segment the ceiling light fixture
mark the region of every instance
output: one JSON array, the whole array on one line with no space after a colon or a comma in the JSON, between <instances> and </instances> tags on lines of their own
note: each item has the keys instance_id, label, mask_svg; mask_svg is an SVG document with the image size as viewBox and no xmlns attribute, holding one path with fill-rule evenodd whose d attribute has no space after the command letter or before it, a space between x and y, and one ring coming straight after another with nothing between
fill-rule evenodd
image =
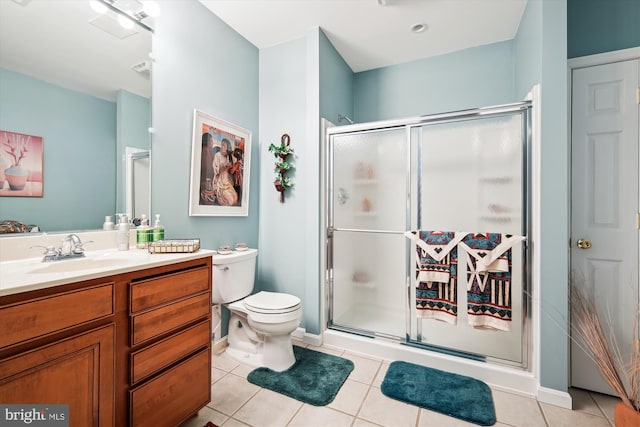
<instances>
[{"instance_id":1,"label":"ceiling light fixture","mask_svg":"<svg viewBox=\"0 0 640 427\"><path fill-rule=\"evenodd\" d=\"M124 14L120 14L118 17L118 22L123 28L128 29L132 29L135 25L133 20L129 17Z\"/></svg>"},{"instance_id":2,"label":"ceiling light fixture","mask_svg":"<svg viewBox=\"0 0 640 427\"><path fill-rule=\"evenodd\" d=\"M420 33L424 32L427 28L427 25L423 23L418 23L411 26L410 31L417 34Z\"/></svg>"},{"instance_id":3,"label":"ceiling light fixture","mask_svg":"<svg viewBox=\"0 0 640 427\"><path fill-rule=\"evenodd\" d=\"M105 13L109 10L116 13L120 25L126 29L132 29L136 24L152 32L154 30L142 20L148 18L154 18L158 16L160 11L157 2L152 0L135 0L126 2L126 7L137 4L141 9L137 11L129 10L123 10L121 5L118 4L119 0L93 0L89 2L92 9L98 13Z\"/></svg>"},{"instance_id":4,"label":"ceiling light fixture","mask_svg":"<svg viewBox=\"0 0 640 427\"><path fill-rule=\"evenodd\" d=\"M154 18L159 16L159 7L156 1L148 0L144 1L142 1L143 8L143 12L147 14L149 16Z\"/></svg>"},{"instance_id":5,"label":"ceiling light fixture","mask_svg":"<svg viewBox=\"0 0 640 427\"><path fill-rule=\"evenodd\" d=\"M91 0L89 3L91 8L97 13L102 14L106 13L108 9L101 1L95 0Z\"/></svg>"}]
</instances>

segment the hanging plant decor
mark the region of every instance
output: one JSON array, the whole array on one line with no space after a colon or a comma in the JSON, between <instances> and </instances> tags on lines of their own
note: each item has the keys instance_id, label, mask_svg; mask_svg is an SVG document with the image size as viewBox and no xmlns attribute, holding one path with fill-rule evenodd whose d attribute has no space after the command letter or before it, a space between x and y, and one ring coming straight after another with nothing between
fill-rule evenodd
<instances>
[{"instance_id":1,"label":"hanging plant decor","mask_svg":"<svg viewBox=\"0 0 640 427\"><path fill-rule=\"evenodd\" d=\"M275 189L280 193L280 202L284 204L284 196L285 190L293 185L293 181L284 174L294 166L289 162L287 161L287 157L295 151L290 146L290 136L286 133L281 136L281 144L279 145L269 144L268 151L273 153L276 159L275 168L276 176L274 182Z\"/></svg>"}]
</instances>

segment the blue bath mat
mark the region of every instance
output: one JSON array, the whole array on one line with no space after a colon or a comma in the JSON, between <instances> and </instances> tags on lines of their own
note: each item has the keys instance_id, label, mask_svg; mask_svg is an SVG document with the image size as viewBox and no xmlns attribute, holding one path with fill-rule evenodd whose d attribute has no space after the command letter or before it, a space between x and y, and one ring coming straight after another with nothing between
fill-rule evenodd
<instances>
[{"instance_id":1,"label":"blue bath mat","mask_svg":"<svg viewBox=\"0 0 640 427\"><path fill-rule=\"evenodd\" d=\"M427 409L483 426L495 425L496 419L491 390L486 383L473 378L401 361L394 361L390 365L381 386L382 393L389 397Z\"/></svg>"},{"instance_id":2,"label":"blue bath mat","mask_svg":"<svg viewBox=\"0 0 640 427\"><path fill-rule=\"evenodd\" d=\"M353 362L347 359L293 345L294 354L296 361L294 365L284 372L277 372L265 367L257 368L248 374L248 381L259 386L288 396L300 401L317 406L323 406L333 401L342 385L354 367Z\"/></svg>"}]
</instances>

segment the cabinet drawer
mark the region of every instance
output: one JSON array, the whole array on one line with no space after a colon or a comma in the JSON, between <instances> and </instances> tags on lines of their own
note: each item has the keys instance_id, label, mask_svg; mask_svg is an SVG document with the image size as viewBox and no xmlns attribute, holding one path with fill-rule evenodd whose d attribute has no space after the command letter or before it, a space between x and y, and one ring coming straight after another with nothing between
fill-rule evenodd
<instances>
[{"instance_id":1,"label":"cabinet drawer","mask_svg":"<svg viewBox=\"0 0 640 427\"><path fill-rule=\"evenodd\" d=\"M136 345L193 321L210 314L211 306L211 302L209 292L164 306L136 315L132 317L132 335L131 339L132 345Z\"/></svg>"},{"instance_id":2,"label":"cabinet drawer","mask_svg":"<svg viewBox=\"0 0 640 427\"><path fill-rule=\"evenodd\" d=\"M144 349L131 354L131 384L134 384L154 373L159 371L200 348L208 345L211 340L210 331L210 322L207 320L148 347Z\"/></svg>"},{"instance_id":3,"label":"cabinet drawer","mask_svg":"<svg viewBox=\"0 0 640 427\"><path fill-rule=\"evenodd\" d=\"M88 322L113 315L114 311L114 283L109 283L89 288L27 301L21 303L0 307L0 348L38 337Z\"/></svg>"},{"instance_id":4,"label":"cabinet drawer","mask_svg":"<svg viewBox=\"0 0 640 427\"><path fill-rule=\"evenodd\" d=\"M205 267L185 271L147 280L136 282L130 284L130 312L131 314L195 294L209 289L209 270Z\"/></svg>"},{"instance_id":5,"label":"cabinet drawer","mask_svg":"<svg viewBox=\"0 0 640 427\"><path fill-rule=\"evenodd\" d=\"M135 389L130 392L130 425L138 427L147 426L173 426L178 425L207 404L210 400L211 394L211 351L210 347L198 353L161 375Z\"/></svg>"}]
</instances>

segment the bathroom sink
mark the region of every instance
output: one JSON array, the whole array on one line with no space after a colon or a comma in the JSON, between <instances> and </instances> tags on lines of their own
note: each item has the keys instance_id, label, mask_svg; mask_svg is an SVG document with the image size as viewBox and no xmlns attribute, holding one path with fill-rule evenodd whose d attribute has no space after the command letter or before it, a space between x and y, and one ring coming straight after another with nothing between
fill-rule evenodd
<instances>
[{"instance_id":1,"label":"bathroom sink","mask_svg":"<svg viewBox=\"0 0 640 427\"><path fill-rule=\"evenodd\" d=\"M69 272L104 268L116 266L121 264L125 261L121 258L78 258L76 259L53 261L45 263L42 263L29 271L30 273L43 274Z\"/></svg>"},{"instance_id":2,"label":"bathroom sink","mask_svg":"<svg viewBox=\"0 0 640 427\"><path fill-rule=\"evenodd\" d=\"M135 248L135 233L132 233L131 246L128 251L117 250L117 232L99 230L95 232L80 232L76 235L83 242L91 244L84 247L85 257L42 262L46 251L42 249L51 246L57 247L61 238L68 237L68 233L54 234L40 234L32 236L8 236L0 239L0 297L88 280L92 280L175 263L213 255L213 251L201 248L197 252L187 253L170 253L152 254L147 250Z\"/></svg>"}]
</instances>

